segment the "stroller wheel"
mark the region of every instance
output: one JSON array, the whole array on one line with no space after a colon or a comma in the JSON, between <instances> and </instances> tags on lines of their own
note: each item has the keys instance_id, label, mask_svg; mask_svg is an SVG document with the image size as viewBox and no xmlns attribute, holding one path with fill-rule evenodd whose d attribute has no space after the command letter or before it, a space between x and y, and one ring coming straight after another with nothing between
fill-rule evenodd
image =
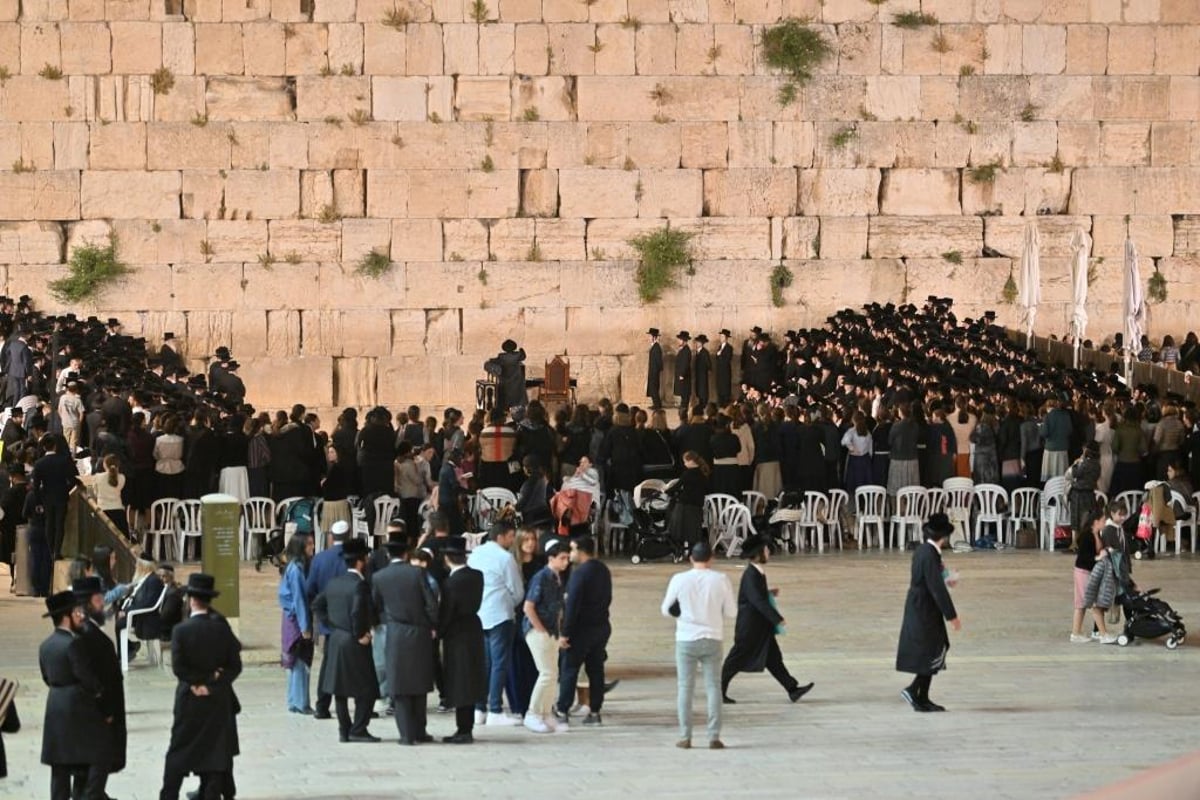
<instances>
[{"instance_id":1,"label":"stroller wheel","mask_svg":"<svg viewBox=\"0 0 1200 800\"><path fill-rule=\"evenodd\" d=\"M631 557L632 564L636 565L640 563L642 559L639 555L635 554Z\"/></svg>"},{"instance_id":2,"label":"stroller wheel","mask_svg":"<svg viewBox=\"0 0 1200 800\"><path fill-rule=\"evenodd\" d=\"M1130 645L1131 639L1127 634L1123 633L1118 636L1116 643L1120 646L1123 647Z\"/></svg>"},{"instance_id":3,"label":"stroller wheel","mask_svg":"<svg viewBox=\"0 0 1200 800\"><path fill-rule=\"evenodd\" d=\"M260 562L256 562L254 566L256 572L261 572L262 568L262 563Z\"/></svg>"},{"instance_id":4,"label":"stroller wheel","mask_svg":"<svg viewBox=\"0 0 1200 800\"><path fill-rule=\"evenodd\" d=\"M1181 643L1174 635L1170 635L1165 641L1165 645L1168 650L1176 650Z\"/></svg>"}]
</instances>

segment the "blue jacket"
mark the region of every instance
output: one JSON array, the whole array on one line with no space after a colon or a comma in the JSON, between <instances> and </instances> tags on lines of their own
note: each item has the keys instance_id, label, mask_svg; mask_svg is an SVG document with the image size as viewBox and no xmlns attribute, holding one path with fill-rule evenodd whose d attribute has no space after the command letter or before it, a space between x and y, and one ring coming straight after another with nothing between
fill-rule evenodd
<instances>
[{"instance_id":1,"label":"blue jacket","mask_svg":"<svg viewBox=\"0 0 1200 800\"><path fill-rule=\"evenodd\" d=\"M338 543L320 552L313 558L305 584L305 593L310 607L315 598L324 591L331 580L343 574L347 571L342 555L342 544ZM326 625L318 622L318 630L321 635L330 635L331 631Z\"/></svg>"}]
</instances>

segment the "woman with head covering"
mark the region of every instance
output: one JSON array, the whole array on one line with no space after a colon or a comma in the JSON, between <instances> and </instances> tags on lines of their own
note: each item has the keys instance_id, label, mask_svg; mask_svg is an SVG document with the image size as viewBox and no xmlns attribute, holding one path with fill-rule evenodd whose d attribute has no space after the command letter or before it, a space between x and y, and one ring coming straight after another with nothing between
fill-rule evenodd
<instances>
[{"instance_id":1,"label":"woman with head covering","mask_svg":"<svg viewBox=\"0 0 1200 800\"><path fill-rule=\"evenodd\" d=\"M960 630L961 624L948 590L957 581L944 570L941 554L954 528L945 514L932 514L923 529L924 541L914 553L896 660L896 671L914 673L916 677L900 694L918 712L945 711L944 707L932 702L928 696L933 675L945 668L945 659L949 646L946 622L956 631Z\"/></svg>"}]
</instances>

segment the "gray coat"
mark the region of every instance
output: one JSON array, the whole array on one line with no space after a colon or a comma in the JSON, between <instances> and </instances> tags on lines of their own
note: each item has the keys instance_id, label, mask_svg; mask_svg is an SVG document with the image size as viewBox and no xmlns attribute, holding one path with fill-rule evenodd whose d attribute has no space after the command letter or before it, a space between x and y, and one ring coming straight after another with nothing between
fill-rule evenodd
<instances>
[{"instance_id":1,"label":"gray coat","mask_svg":"<svg viewBox=\"0 0 1200 800\"><path fill-rule=\"evenodd\" d=\"M101 706L102 683L88 661L82 641L76 635L57 628L41 645L39 651L39 665L43 679L49 688L44 718L41 762L48 765L95 764L112 764L114 757L110 729Z\"/></svg>"},{"instance_id":2,"label":"gray coat","mask_svg":"<svg viewBox=\"0 0 1200 800\"><path fill-rule=\"evenodd\" d=\"M330 662L319 690L336 696L354 697L360 700L373 700L378 698L378 680L375 670L371 644L362 644L358 641L370 631L372 619L370 590L364 579L355 572L347 572L331 580L323 593L317 596L312 607L313 613L320 623L330 629L327 656Z\"/></svg>"},{"instance_id":3,"label":"gray coat","mask_svg":"<svg viewBox=\"0 0 1200 800\"><path fill-rule=\"evenodd\" d=\"M436 624L438 607L422 569L401 561L391 563L374 575L371 582L373 601L381 623L387 627L385 659L389 690L394 695L422 695L432 691L434 684L434 658L432 632Z\"/></svg>"}]
</instances>

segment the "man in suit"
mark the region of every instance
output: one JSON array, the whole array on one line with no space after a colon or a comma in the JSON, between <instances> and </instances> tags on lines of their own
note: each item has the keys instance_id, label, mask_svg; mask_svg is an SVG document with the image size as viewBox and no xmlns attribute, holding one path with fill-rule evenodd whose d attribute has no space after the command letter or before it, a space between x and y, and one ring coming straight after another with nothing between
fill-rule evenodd
<instances>
[{"instance_id":1,"label":"man in suit","mask_svg":"<svg viewBox=\"0 0 1200 800\"><path fill-rule=\"evenodd\" d=\"M488 678L485 662L484 634L478 614L482 602L484 581L482 573L466 565L465 541L460 537L445 539L440 549L448 574L443 584L437 629L442 645L443 691L446 705L455 709L456 733L443 738L443 742L453 744L469 744L473 742L475 704L485 700L488 693Z\"/></svg>"},{"instance_id":2,"label":"man in suit","mask_svg":"<svg viewBox=\"0 0 1200 800\"><path fill-rule=\"evenodd\" d=\"M112 759L108 770L110 774L121 771L125 767L127 738L125 700L122 671L113 642L101 629L105 619L104 589L100 577L91 576L73 580L72 589L77 601L83 605L85 617L77 633L86 659L100 683L101 691L98 700L103 716L110 721L108 726Z\"/></svg>"},{"instance_id":3,"label":"man in suit","mask_svg":"<svg viewBox=\"0 0 1200 800\"><path fill-rule=\"evenodd\" d=\"M437 604L423 570L406 562L407 536L390 539L387 546L392 561L372 577L371 588L374 605L386 630L385 666L400 743L410 745L433 741L426 731L426 695L434 688L433 649L433 633L437 620Z\"/></svg>"},{"instance_id":4,"label":"man in suit","mask_svg":"<svg viewBox=\"0 0 1200 800\"><path fill-rule=\"evenodd\" d=\"M212 385L212 390L221 395L227 400L233 403L240 404L244 401L246 393L245 385L241 378L236 374L241 365L235 360L231 360L226 363L222 374L218 376L216 383Z\"/></svg>"},{"instance_id":5,"label":"man in suit","mask_svg":"<svg viewBox=\"0 0 1200 800\"><path fill-rule=\"evenodd\" d=\"M55 560L62 558L61 551L64 533L65 518L69 493L79 476L75 462L66 452L65 440L57 434L45 434L40 441L46 454L34 463L30 484L39 511L45 514L46 535L52 556Z\"/></svg>"},{"instance_id":6,"label":"man in suit","mask_svg":"<svg viewBox=\"0 0 1200 800\"><path fill-rule=\"evenodd\" d=\"M677 334L678 349L675 359L675 373L673 394L679 398L679 414L681 422L686 422L688 417L690 399L692 391L692 354L690 348L690 334L685 330Z\"/></svg>"},{"instance_id":7,"label":"man in suit","mask_svg":"<svg viewBox=\"0 0 1200 800\"><path fill-rule=\"evenodd\" d=\"M3 362L0 367L7 376L7 398L10 405L15 405L26 393L28 383L34 372L33 354L27 344L27 332L23 329L19 329L16 337L9 341Z\"/></svg>"},{"instance_id":8,"label":"man in suit","mask_svg":"<svg viewBox=\"0 0 1200 800\"><path fill-rule=\"evenodd\" d=\"M733 349L730 340L731 332L724 328L719 331L719 342L715 357L716 391L717 403L720 408L724 409L730 402L732 398L731 390L732 386L732 361Z\"/></svg>"},{"instance_id":9,"label":"man in suit","mask_svg":"<svg viewBox=\"0 0 1200 800\"><path fill-rule=\"evenodd\" d=\"M324 592L330 581L347 571L342 557L343 543L349 531L349 524L342 519L332 524L327 538L326 547L313 558L305 584L305 593L310 607L317 596ZM323 638L323 656L317 684L317 699L314 712L314 719L331 719L330 707L333 697L322 689L330 660L329 645L330 629L318 619L318 632Z\"/></svg>"},{"instance_id":10,"label":"man in suit","mask_svg":"<svg viewBox=\"0 0 1200 800\"><path fill-rule=\"evenodd\" d=\"M217 800L235 797L236 791L233 774L233 759L240 752L236 716L242 709L232 686L242 672L241 645L225 618L211 608L211 602L217 595L214 576L195 572L190 576L185 590L190 616L174 628L171 641L172 669L177 679L170 741L165 759L163 779L159 800L177 800L183 779L191 772L200 776L200 786L196 796L202 800Z\"/></svg>"},{"instance_id":11,"label":"man in suit","mask_svg":"<svg viewBox=\"0 0 1200 800\"><path fill-rule=\"evenodd\" d=\"M741 384L749 384L747 376L752 371L753 365L754 350L759 336L764 332L760 326L755 326L751 328L751 335L743 342L740 359Z\"/></svg>"},{"instance_id":12,"label":"man in suit","mask_svg":"<svg viewBox=\"0 0 1200 800\"><path fill-rule=\"evenodd\" d=\"M174 371L185 367L184 361L182 356L178 351L178 342L173 332L165 332L163 339L163 343L160 348L159 355L159 362L162 364L164 373Z\"/></svg>"},{"instance_id":13,"label":"man in suit","mask_svg":"<svg viewBox=\"0 0 1200 800\"><path fill-rule=\"evenodd\" d=\"M102 693L102 685L86 656L83 643L77 634L86 614L73 592L67 590L46 598L47 615L55 626L53 633L39 647L39 664L43 680L49 688L46 704L42 739L41 762L51 767L50 799L57 800L76 798L103 800L112 754L110 731L111 720L105 717L98 699Z\"/></svg>"},{"instance_id":14,"label":"man in suit","mask_svg":"<svg viewBox=\"0 0 1200 800\"><path fill-rule=\"evenodd\" d=\"M695 337L694 341L696 345L693 368L694 380L694 391L698 404L702 407L706 407L709 400L709 377L712 366L711 354L705 349L709 339L702 333Z\"/></svg>"},{"instance_id":15,"label":"man in suit","mask_svg":"<svg viewBox=\"0 0 1200 800\"><path fill-rule=\"evenodd\" d=\"M813 688L812 682L802 687L785 667L775 633L784 625L784 619L771 600L779 590L769 589L764 569L770 558L770 541L755 534L744 541L741 555L749 561L740 581L737 602L738 607L733 645L726 657L721 672L721 692L724 704L736 702L727 695L728 685L738 672L759 672L766 668L785 690L793 703Z\"/></svg>"},{"instance_id":16,"label":"man in suit","mask_svg":"<svg viewBox=\"0 0 1200 800\"><path fill-rule=\"evenodd\" d=\"M368 743L381 741L367 730L374 702L378 697L378 681L371 652L371 593L363 575L370 550L362 539L352 538L343 545L342 554L347 571L331 580L325 589L313 602L313 613L320 623L330 629L328 651L329 667L323 670L320 690L334 697L340 742ZM353 721L348 710L350 697L356 701Z\"/></svg>"},{"instance_id":17,"label":"man in suit","mask_svg":"<svg viewBox=\"0 0 1200 800\"><path fill-rule=\"evenodd\" d=\"M650 327L647 332L650 339L650 344L648 356L647 383L646 393L651 402L651 409L656 410L662 408L661 393L661 376L664 362L662 348L658 341L660 333L658 328Z\"/></svg>"}]
</instances>

